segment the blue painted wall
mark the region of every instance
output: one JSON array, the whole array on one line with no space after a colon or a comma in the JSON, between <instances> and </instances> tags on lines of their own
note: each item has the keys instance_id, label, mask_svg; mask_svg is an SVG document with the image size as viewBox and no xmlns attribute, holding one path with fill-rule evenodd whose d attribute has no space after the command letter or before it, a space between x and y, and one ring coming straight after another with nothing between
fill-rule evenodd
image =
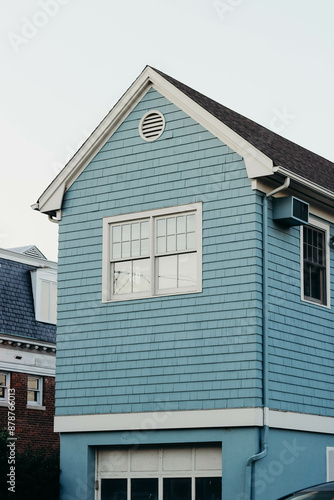
<instances>
[{"instance_id":1,"label":"blue painted wall","mask_svg":"<svg viewBox=\"0 0 334 500\"><path fill-rule=\"evenodd\" d=\"M261 199L252 190L241 158L154 90L150 90L65 195L59 232L59 286L57 372L57 415L71 414L145 411L168 408L178 410L257 406L261 401ZM102 279L102 217L183 204L203 201L203 293L105 304L101 303ZM152 108L160 110L166 117L166 130L159 140L148 144L138 134L138 124L143 114Z\"/></svg>"},{"instance_id":2,"label":"blue painted wall","mask_svg":"<svg viewBox=\"0 0 334 500\"><path fill-rule=\"evenodd\" d=\"M136 449L141 445L191 444L208 443L222 443L222 500L249 500L245 489L246 479L246 463L248 458L258 451L258 430L250 428L230 429L155 431L110 432L65 434L61 435L61 474L60 478L61 488L60 500L94 500L95 464L95 451L107 446L123 446ZM269 452L266 458L256 463L254 488L257 500L274 500L295 490L326 481L326 446L334 446L334 436L293 431L273 430L269 432Z\"/></svg>"}]
</instances>

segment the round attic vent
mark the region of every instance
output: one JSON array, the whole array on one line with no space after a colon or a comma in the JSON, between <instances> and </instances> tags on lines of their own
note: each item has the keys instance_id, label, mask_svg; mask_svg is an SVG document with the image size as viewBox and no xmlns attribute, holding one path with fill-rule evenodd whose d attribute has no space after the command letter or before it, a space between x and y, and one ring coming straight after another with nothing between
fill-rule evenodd
<instances>
[{"instance_id":1,"label":"round attic vent","mask_svg":"<svg viewBox=\"0 0 334 500\"><path fill-rule=\"evenodd\" d=\"M159 111L153 110L145 114L142 118L139 125L139 132L141 137L146 141L153 141L159 138L163 132L165 127L165 120L163 115Z\"/></svg>"}]
</instances>

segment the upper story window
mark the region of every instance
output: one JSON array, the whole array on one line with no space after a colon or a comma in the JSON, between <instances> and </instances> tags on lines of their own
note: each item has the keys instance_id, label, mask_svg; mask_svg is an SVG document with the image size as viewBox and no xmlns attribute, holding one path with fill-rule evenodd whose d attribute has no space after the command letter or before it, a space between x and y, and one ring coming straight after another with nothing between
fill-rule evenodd
<instances>
[{"instance_id":1,"label":"upper story window","mask_svg":"<svg viewBox=\"0 0 334 500\"><path fill-rule=\"evenodd\" d=\"M0 373L0 402L7 402L8 398L8 391L9 387L10 377L9 373L1 372Z\"/></svg>"},{"instance_id":2,"label":"upper story window","mask_svg":"<svg viewBox=\"0 0 334 500\"><path fill-rule=\"evenodd\" d=\"M42 397L43 381L42 377L32 375L28 375L27 392L27 404L29 405L42 406Z\"/></svg>"},{"instance_id":3,"label":"upper story window","mask_svg":"<svg viewBox=\"0 0 334 500\"><path fill-rule=\"evenodd\" d=\"M308 301L325 306L329 306L329 281L330 273L328 244L329 238L329 227L326 225L312 219L309 225L301 227L302 263L302 299Z\"/></svg>"},{"instance_id":4,"label":"upper story window","mask_svg":"<svg viewBox=\"0 0 334 500\"><path fill-rule=\"evenodd\" d=\"M103 267L103 301L132 299L153 296L197 292L201 291L201 269L202 261L201 240L202 224L201 203L191 205L105 218L104 222Z\"/></svg>"},{"instance_id":5,"label":"upper story window","mask_svg":"<svg viewBox=\"0 0 334 500\"><path fill-rule=\"evenodd\" d=\"M57 308L57 275L55 270L49 269L38 269L31 271L31 275L33 292L35 309L35 316L37 321L54 324L56 324Z\"/></svg>"}]
</instances>

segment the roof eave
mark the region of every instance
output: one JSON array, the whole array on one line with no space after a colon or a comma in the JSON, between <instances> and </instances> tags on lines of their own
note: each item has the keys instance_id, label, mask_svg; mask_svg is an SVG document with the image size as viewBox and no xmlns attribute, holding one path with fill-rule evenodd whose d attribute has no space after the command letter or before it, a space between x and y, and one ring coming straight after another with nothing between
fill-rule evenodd
<instances>
[{"instance_id":1,"label":"roof eave","mask_svg":"<svg viewBox=\"0 0 334 500\"><path fill-rule=\"evenodd\" d=\"M53 215L61 209L64 194L83 171L89 163L109 139L151 86L163 95L213 134L244 159L249 178L271 175L274 173L272 160L215 117L156 72L153 68L147 66L77 152L39 198L32 208L46 214Z\"/></svg>"}]
</instances>

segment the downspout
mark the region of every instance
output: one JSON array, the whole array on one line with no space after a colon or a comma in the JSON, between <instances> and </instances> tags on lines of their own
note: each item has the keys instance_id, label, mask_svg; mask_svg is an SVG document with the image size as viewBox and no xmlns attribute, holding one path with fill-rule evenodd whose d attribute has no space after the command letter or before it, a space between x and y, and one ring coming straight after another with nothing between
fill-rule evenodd
<instances>
[{"instance_id":1,"label":"downspout","mask_svg":"<svg viewBox=\"0 0 334 500\"><path fill-rule=\"evenodd\" d=\"M247 460L246 467L246 491L245 500L255 500L254 482L254 462L261 460L267 455L268 451L269 415L269 393L268 386L269 374L268 351L268 198L288 188L290 184L290 178L287 177L283 185L271 191L263 196L262 217L262 251L263 257L262 272L263 276L262 281L262 331L263 353L263 381L262 385L263 397L263 425L260 440L260 452L252 456Z\"/></svg>"}]
</instances>

